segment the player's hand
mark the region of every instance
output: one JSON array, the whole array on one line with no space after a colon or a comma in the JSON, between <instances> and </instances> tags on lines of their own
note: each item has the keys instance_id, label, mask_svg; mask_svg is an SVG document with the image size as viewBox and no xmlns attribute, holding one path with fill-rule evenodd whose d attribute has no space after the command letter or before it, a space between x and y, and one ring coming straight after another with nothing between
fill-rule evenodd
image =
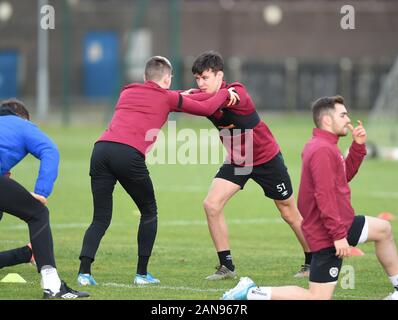
<instances>
[{"instance_id":1,"label":"player's hand","mask_svg":"<svg viewBox=\"0 0 398 320\"><path fill-rule=\"evenodd\" d=\"M346 238L342 238L342 239L334 241L334 245L336 250L336 256L342 259L347 257L351 256L351 248Z\"/></svg>"},{"instance_id":2,"label":"player's hand","mask_svg":"<svg viewBox=\"0 0 398 320\"><path fill-rule=\"evenodd\" d=\"M188 95L192 93L195 89L193 88L186 90L180 93L182 95Z\"/></svg>"},{"instance_id":3,"label":"player's hand","mask_svg":"<svg viewBox=\"0 0 398 320\"><path fill-rule=\"evenodd\" d=\"M240 100L240 98L237 92L236 92L234 87L230 87L229 89L228 87L229 97L229 101L227 105L227 106L231 106L237 104Z\"/></svg>"},{"instance_id":4,"label":"player's hand","mask_svg":"<svg viewBox=\"0 0 398 320\"><path fill-rule=\"evenodd\" d=\"M44 205L48 204L47 203L47 201L46 197L45 197L41 195L39 195L35 193L31 192L31 195L36 199L42 203Z\"/></svg>"},{"instance_id":5,"label":"player's hand","mask_svg":"<svg viewBox=\"0 0 398 320\"><path fill-rule=\"evenodd\" d=\"M366 130L364 128L361 121L359 120L357 120L358 125L355 128L351 125L353 124L348 124L347 126L352 133L353 140L357 143L359 144L363 144L366 142L367 138Z\"/></svg>"}]
</instances>

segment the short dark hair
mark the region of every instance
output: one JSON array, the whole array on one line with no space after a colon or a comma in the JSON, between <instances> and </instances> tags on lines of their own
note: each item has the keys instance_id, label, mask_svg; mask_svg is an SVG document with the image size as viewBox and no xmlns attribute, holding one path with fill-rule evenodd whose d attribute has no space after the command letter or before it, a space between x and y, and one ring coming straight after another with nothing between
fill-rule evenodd
<instances>
[{"instance_id":1,"label":"short dark hair","mask_svg":"<svg viewBox=\"0 0 398 320\"><path fill-rule=\"evenodd\" d=\"M205 71L210 69L214 72L223 71L224 67L224 61L222 57L218 52L214 51L207 51L198 56L195 60L192 67L192 73L195 74L201 74Z\"/></svg>"},{"instance_id":2,"label":"short dark hair","mask_svg":"<svg viewBox=\"0 0 398 320\"><path fill-rule=\"evenodd\" d=\"M167 58L160 56L153 56L146 62L145 71L145 78L146 80L150 80L159 81L166 74L172 74L172 66L170 62Z\"/></svg>"},{"instance_id":3,"label":"short dark hair","mask_svg":"<svg viewBox=\"0 0 398 320\"><path fill-rule=\"evenodd\" d=\"M0 107L2 111L7 111L11 113L27 120L30 120L30 115L24 104L20 101L16 99L9 99L1 102L1 106Z\"/></svg>"},{"instance_id":4,"label":"short dark hair","mask_svg":"<svg viewBox=\"0 0 398 320\"><path fill-rule=\"evenodd\" d=\"M313 102L311 109L312 109L314 123L318 129L319 128L321 127L321 120L323 115L328 112L335 109L335 104L344 104L344 99L342 96L336 95L337 96L323 97L322 97Z\"/></svg>"}]
</instances>

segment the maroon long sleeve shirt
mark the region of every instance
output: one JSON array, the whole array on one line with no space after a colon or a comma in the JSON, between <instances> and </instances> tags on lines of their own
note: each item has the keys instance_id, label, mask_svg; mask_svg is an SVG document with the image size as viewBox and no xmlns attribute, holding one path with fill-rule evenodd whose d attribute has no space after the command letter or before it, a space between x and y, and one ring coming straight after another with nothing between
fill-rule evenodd
<instances>
[{"instance_id":1,"label":"maroon long sleeve shirt","mask_svg":"<svg viewBox=\"0 0 398 320\"><path fill-rule=\"evenodd\" d=\"M159 85L152 81L146 81L143 83L135 83L125 86L122 90L112 119L108 127L97 141L110 141L125 144L135 148L145 155L149 152L154 142L156 141L157 133L167 120L169 112L184 112L201 116L208 116L212 114L230 97L227 89L220 90L218 94L207 100L201 101L195 101L174 91L161 88Z\"/></svg>"},{"instance_id":2,"label":"maroon long sleeve shirt","mask_svg":"<svg viewBox=\"0 0 398 320\"><path fill-rule=\"evenodd\" d=\"M334 246L334 241L346 237L349 229L353 221L355 213L350 203L351 197L351 192L348 184L357 172L366 154L366 149L365 144L361 145L353 142L349 150L349 154L345 160L337 145L339 137L327 131L315 128L313 131L313 137L308 141L303 150L302 155L302 167L301 180L298 198L298 207L303 218L302 230L312 252L318 251L322 249Z\"/></svg>"},{"instance_id":3,"label":"maroon long sleeve shirt","mask_svg":"<svg viewBox=\"0 0 398 320\"><path fill-rule=\"evenodd\" d=\"M264 121L260 120L256 126L249 131L238 136L219 136L227 152L227 161L238 165L249 166L256 166L267 162L277 155L280 150L279 146L271 131ZM227 108L230 113L244 117L257 111L254 103L247 90L243 84L236 82L228 84L223 80L221 90L228 88L234 87L239 96L240 100L237 104L228 107L224 106L211 115L214 123L223 121L224 114L222 109ZM190 96L194 99L199 101L208 98L212 94L202 93L199 89L192 91ZM247 138L247 134L250 134L250 143L245 142Z\"/></svg>"}]
</instances>

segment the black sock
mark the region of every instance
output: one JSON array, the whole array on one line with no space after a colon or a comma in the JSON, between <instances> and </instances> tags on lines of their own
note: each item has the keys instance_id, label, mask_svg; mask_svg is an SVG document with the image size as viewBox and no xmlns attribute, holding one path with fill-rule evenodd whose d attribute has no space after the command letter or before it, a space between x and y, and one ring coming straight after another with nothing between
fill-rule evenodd
<instances>
[{"instance_id":1,"label":"black sock","mask_svg":"<svg viewBox=\"0 0 398 320\"><path fill-rule=\"evenodd\" d=\"M85 256L81 256L83 257L80 257L81 262L80 264L79 273L85 273L91 274L91 265L94 260L91 258Z\"/></svg>"},{"instance_id":2,"label":"black sock","mask_svg":"<svg viewBox=\"0 0 398 320\"><path fill-rule=\"evenodd\" d=\"M137 270L137 274L143 275L147 275L147 267L149 259L149 256L140 256L138 257Z\"/></svg>"},{"instance_id":3,"label":"black sock","mask_svg":"<svg viewBox=\"0 0 398 320\"><path fill-rule=\"evenodd\" d=\"M226 267L230 270L233 271L235 270L235 266L233 264L232 260L232 256L230 250L225 250L227 251L223 251L217 252L219 258L220 264L225 266Z\"/></svg>"},{"instance_id":4,"label":"black sock","mask_svg":"<svg viewBox=\"0 0 398 320\"><path fill-rule=\"evenodd\" d=\"M306 264L310 265L311 263L312 257L312 253L310 252L304 252L305 256L305 264Z\"/></svg>"}]
</instances>

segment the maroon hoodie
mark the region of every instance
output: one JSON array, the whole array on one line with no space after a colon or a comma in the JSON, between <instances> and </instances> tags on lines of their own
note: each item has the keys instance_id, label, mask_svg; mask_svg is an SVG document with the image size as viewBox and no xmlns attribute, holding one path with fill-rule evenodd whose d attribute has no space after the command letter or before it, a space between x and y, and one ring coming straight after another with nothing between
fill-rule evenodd
<instances>
[{"instance_id":1,"label":"maroon hoodie","mask_svg":"<svg viewBox=\"0 0 398 320\"><path fill-rule=\"evenodd\" d=\"M325 248L334 247L334 241L347 237L347 233L352 224L355 213L350 203L351 193L348 183L356 174L366 154L366 148L365 144L361 145L353 141L346 159L345 160L337 145L339 137L334 134L327 131L315 128L313 131L313 137L308 141L303 150L302 155L302 167L301 180L298 198L298 207L303 218L302 230L312 252L315 252Z\"/></svg>"},{"instance_id":2,"label":"maroon hoodie","mask_svg":"<svg viewBox=\"0 0 398 320\"><path fill-rule=\"evenodd\" d=\"M157 136L156 132L150 130L159 130L167 120L169 112L184 112L201 116L208 116L212 114L230 97L227 89L220 90L218 94L205 101L195 101L184 96L175 91L164 89L152 81L146 81L143 83L135 83L125 86L122 90L112 119L108 127L97 141L110 141L125 144L133 147L140 151L144 155L149 152Z\"/></svg>"},{"instance_id":3,"label":"maroon hoodie","mask_svg":"<svg viewBox=\"0 0 398 320\"><path fill-rule=\"evenodd\" d=\"M223 136L219 136L227 152L227 161L241 166L255 166L263 164L269 161L278 154L280 148L271 131L264 121L260 119L254 127L239 135ZM239 96L240 100L237 104L227 107L226 104L212 115L208 117L217 128L228 128L229 126L222 127L221 124L233 126L235 121L239 122L239 120L251 114L256 113L256 108L252 99L244 85L238 82L227 84L224 80L221 89L234 87ZM213 94L203 93L198 89L192 91L190 97L198 101L209 98ZM230 122L225 117L225 111L227 109L229 114L233 114L234 119Z\"/></svg>"}]
</instances>

